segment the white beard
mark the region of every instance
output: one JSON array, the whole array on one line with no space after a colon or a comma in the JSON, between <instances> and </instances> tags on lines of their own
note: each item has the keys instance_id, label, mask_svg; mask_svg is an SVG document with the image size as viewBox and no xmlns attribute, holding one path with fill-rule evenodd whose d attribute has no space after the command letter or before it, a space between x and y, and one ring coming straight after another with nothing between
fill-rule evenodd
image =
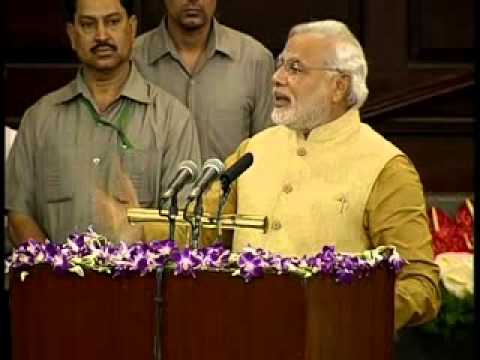
<instances>
[{"instance_id":1,"label":"white beard","mask_svg":"<svg viewBox=\"0 0 480 360\"><path fill-rule=\"evenodd\" d=\"M330 107L325 101L314 103L307 100L305 105L301 106L297 103L293 101L287 109L275 108L272 113L272 121L276 124L285 126L293 130L302 131L309 131L329 121Z\"/></svg>"}]
</instances>

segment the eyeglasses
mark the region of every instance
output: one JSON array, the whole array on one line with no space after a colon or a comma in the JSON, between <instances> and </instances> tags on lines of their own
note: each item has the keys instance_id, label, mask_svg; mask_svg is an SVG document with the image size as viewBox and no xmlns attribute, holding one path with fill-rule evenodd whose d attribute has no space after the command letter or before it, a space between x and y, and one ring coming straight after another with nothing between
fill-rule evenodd
<instances>
[{"instance_id":1,"label":"eyeglasses","mask_svg":"<svg viewBox=\"0 0 480 360\"><path fill-rule=\"evenodd\" d=\"M337 72L341 74L348 75L346 72L337 68L325 67L313 67L302 64L300 60L296 59L290 59L286 60L282 57L279 57L276 62L276 71L283 67L288 75L293 77L298 76L304 74L309 71L313 71L315 70L322 71L326 71Z\"/></svg>"}]
</instances>

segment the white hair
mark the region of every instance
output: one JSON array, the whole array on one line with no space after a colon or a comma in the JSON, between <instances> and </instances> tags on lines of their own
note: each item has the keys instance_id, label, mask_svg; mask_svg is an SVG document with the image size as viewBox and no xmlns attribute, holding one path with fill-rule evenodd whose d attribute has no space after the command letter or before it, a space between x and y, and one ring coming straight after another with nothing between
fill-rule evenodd
<instances>
[{"instance_id":1,"label":"white hair","mask_svg":"<svg viewBox=\"0 0 480 360\"><path fill-rule=\"evenodd\" d=\"M299 24L293 27L289 32L288 39L297 34L308 33L314 33L333 38L335 46L335 55L333 59L326 64L350 75L351 79L351 84L349 93L347 99L348 105L355 108L359 108L364 104L369 92L367 87L366 80L368 69L367 64L363 50L359 42L344 23L334 20L325 20Z\"/></svg>"}]
</instances>

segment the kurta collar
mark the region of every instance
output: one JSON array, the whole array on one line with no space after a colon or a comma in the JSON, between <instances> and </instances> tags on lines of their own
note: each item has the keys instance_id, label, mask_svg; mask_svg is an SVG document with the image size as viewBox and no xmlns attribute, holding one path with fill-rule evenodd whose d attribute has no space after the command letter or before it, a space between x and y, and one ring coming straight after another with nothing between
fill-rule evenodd
<instances>
[{"instance_id":1,"label":"kurta collar","mask_svg":"<svg viewBox=\"0 0 480 360\"><path fill-rule=\"evenodd\" d=\"M337 119L313 129L306 140L304 140L303 134L297 131L297 137L307 142L318 143L326 142L347 136L356 131L357 131L360 125L360 115L358 109L350 109Z\"/></svg>"}]
</instances>

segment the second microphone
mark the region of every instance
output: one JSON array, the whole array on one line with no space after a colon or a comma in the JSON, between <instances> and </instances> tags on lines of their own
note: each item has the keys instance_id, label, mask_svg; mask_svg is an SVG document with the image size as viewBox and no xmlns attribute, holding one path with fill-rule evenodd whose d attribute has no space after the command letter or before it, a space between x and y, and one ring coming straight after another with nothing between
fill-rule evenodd
<instances>
[{"instance_id":1,"label":"second microphone","mask_svg":"<svg viewBox=\"0 0 480 360\"><path fill-rule=\"evenodd\" d=\"M204 165L203 165L201 174L200 176L193 186L192 190L188 196L188 200L191 201L197 198L203 194L209 187L214 180L216 180L225 169L224 164L219 159L213 158L205 161Z\"/></svg>"}]
</instances>

